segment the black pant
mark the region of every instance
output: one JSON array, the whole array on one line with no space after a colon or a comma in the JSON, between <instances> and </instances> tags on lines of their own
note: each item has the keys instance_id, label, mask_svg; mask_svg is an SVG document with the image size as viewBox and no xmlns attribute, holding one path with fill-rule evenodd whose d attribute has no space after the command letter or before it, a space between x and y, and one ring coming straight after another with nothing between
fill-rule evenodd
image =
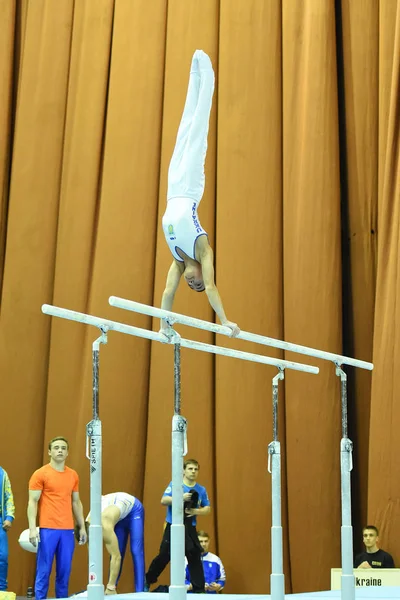
<instances>
[{"instance_id":1,"label":"black pant","mask_svg":"<svg viewBox=\"0 0 400 600\"><path fill-rule=\"evenodd\" d=\"M193 588L193 592L204 592L204 586L205 584L203 566L201 560L202 548L198 540L197 532L194 525L185 522L185 554L187 558L191 584ZM153 560L146 574L146 580L149 585L155 583L162 572L170 561L170 540L171 524L167 522L160 546L159 553Z\"/></svg>"}]
</instances>

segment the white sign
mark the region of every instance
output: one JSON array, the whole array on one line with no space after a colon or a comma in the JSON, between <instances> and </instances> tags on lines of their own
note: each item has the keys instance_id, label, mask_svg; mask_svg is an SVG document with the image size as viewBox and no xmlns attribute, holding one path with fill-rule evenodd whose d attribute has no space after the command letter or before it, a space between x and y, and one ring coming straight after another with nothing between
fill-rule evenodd
<instances>
[{"instance_id":1,"label":"white sign","mask_svg":"<svg viewBox=\"0 0 400 600\"><path fill-rule=\"evenodd\" d=\"M354 569L355 585L357 587L369 587L373 586L380 587L400 587L400 569L374 569ZM338 568L331 569L331 590L341 590L341 580L342 570Z\"/></svg>"}]
</instances>

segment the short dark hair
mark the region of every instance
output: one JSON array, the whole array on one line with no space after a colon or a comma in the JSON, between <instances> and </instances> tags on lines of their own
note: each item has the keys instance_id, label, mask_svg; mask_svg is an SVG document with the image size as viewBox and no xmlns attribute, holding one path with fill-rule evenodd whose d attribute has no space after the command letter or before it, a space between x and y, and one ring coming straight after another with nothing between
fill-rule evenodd
<instances>
[{"instance_id":1,"label":"short dark hair","mask_svg":"<svg viewBox=\"0 0 400 600\"><path fill-rule=\"evenodd\" d=\"M363 528L363 532L364 534L365 530L371 530L375 531L377 536L379 536L379 531L377 527L373 525L367 525Z\"/></svg>"},{"instance_id":2,"label":"short dark hair","mask_svg":"<svg viewBox=\"0 0 400 600\"><path fill-rule=\"evenodd\" d=\"M53 443L60 440L65 442L67 445L67 449L69 449L69 443L67 439L65 437L61 436L58 436L51 439L48 445L48 449L51 450L52 446Z\"/></svg>"},{"instance_id":3,"label":"short dark hair","mask_svg":"<svg viewBox=\"0 0 400 600\"><path fill-rule=\"evenodd\" d=\"M203 530L198 530L197 532L197 536L200 537L204 537L208 539L209 539L209 534Z\"/></svg>"},{"instance_id":4,"label":"short dark hair","mask_svg":"<svg viewBox=\"0 0 400 600\"><path fill-rule=\"evenodd\" d=\"M183 468L186 469L186 468L189 464L193 464L196 465L200 470L200 466L198 461L194 459L188 459L184 461Z\"/></svg>"},{"instance_id":5,"label":"short dark hair","mask_svg":"<svg viewBox=\"0 0 400 600\"><path fill-rule=\"evenodd\" d=\"M78 524L75 524L74 531L75 538L78 543L80 540L80 528ZM85 521L85 525L87 537L87 540L89 540L89 529L90 523L89 521Z\"/></svg>"}]
</instances>

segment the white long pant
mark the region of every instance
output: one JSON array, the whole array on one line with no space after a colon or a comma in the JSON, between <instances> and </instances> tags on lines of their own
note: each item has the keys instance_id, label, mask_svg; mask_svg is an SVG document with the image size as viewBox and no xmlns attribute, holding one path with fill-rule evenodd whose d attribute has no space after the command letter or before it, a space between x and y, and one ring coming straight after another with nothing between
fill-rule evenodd
<instances>
[{"instance_id":1,"label":"white long pant","mask_svg":"<svg viewBox=\"0 0 400 600\"><path fill-rule=\"evenodd\" d=\"M167 200L174 198L190 198L198 204L203 196L205 184L205 178L204 167L207 148L207 140L214 87L214 73L210 58L201 50L196 50L193 56L186 100L173 154L168 171L168 183Z\"/></svg>"}]
</instances>

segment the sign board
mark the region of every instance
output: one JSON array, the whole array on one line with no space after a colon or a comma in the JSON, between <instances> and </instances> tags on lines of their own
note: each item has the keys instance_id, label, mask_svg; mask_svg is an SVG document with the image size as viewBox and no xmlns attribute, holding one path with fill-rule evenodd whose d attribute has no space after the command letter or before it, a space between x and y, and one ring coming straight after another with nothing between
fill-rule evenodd
<instances>
[{"instance_id":1,"label":"sign board","mask_svg":"<svg viewBox=\"0 0 400 600\"><path fill-rule=\"evenodd\" d=\"M373 568L369 569L354 569L355 585L357 587L369 587L373 586L380 587L400 587L400 569L376 569ZM333 568L331 571L331 590L341 590L341 578L342 570L339 568Z\"/></svg>"}]
</instances>

